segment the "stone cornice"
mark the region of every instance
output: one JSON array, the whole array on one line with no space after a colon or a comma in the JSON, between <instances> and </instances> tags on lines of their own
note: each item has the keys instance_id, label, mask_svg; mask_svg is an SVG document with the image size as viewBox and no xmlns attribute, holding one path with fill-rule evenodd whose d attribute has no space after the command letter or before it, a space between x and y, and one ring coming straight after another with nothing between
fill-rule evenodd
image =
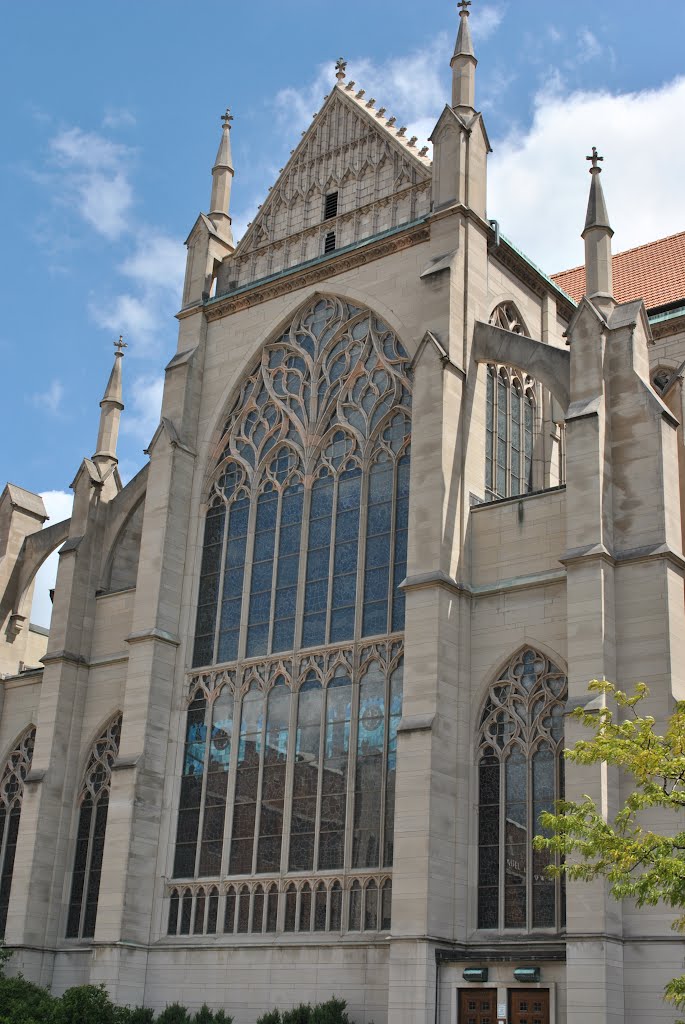
<instances>
[{"instance_id":1,"label":"stone cornice","mask_svg":"<svg viewBox=\"0 0 685 1024\"><path fill-rule=\"evenodd\" d=\"M131 645L139 643L151 642L161 642L175 647L179 646L181 642L178 637L160 629L155 628L130 634L124 641Z\"/></svg>"},{"instance_id":2,"label":"stone cornice","mask_svg":"<svg viewBox=\"0 0 685 1024\"><path fill-rule=\"evenodd\" d=\"M613 552L600 543L580 549L575 549L567 553L558 560L567 567L594 561L603 561L612 567L663 560L667 561L680 571L685 570L685 559L682 554L663 544L638 548L623 552Z\"/></svg>"},{"instance_id":3,"label":"stone cornice","mask_svg":"<svg viewBox=\"0 0 685 1024\"><path fill-rule=\"evenodd\" d=\"M72 664L78 666L86 666L88 661L82 656L64 649L56 652L47 652L40 660L45 667L54 663L63 662Z\"/></svg>"},{"instance_id":4,"label":"stone cornice","mask_svg":"<svg viewBox=\"0 0 685 1024\"><path fill-rule=\"evenodd\" d=\"M332 253L331 257L305 269L294 267L285 271L278 278L214 301L204 308L207 321L213 321L236 312L318 283L429 240L430 236L430 227L428 223L422 223L412 228L356 247L348 252ZM178 315L181 319L186 314L182 311Z\"/></svg>"},{"instance_id":5,"label":"stone cornice","mask_svg":"<svg viewBox=\"0 0 685 1024\"><path fill-rule=\"evenodd\" d=\"M534 268L511 246L507 243L506 239L500 238L499 244L490 248L490 255L497 259L504 267L510 271L537 296L541 298L550 293L555 298L559 314L566 320L570 320L576 308L572 301L566 298L553 283L547 283L545 276L541 273L536 273Z\"/></svg>"}]
</instances>

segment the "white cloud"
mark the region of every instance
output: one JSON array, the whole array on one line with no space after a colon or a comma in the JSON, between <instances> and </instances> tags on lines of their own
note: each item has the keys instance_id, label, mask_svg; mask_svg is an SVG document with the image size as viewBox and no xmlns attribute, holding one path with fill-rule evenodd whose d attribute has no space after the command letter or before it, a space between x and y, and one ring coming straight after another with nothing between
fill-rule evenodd
<instances>
[{"instance_id":1,"label":"white cloud","mask_svg":"<svg viewBox=\"0 0 685 1024\"><path fill-rule=\"evenodd\" d=\"M118 268L119 272L130 281L132 288L108 300L99 295L91 300L89 306L91 317L99 326L125 335L132 347L133 354L145 354L153 349L156 341L164 330L168 330L171 318L180 304L185 264L185 253L182 245L176 240L153 230L144 230L137 233L135 246L130 254Z\"/></svg>"},{"instance_id":2,"label":"white cloud","mask_svg":"<svg viewBox=\"0 0 685 1024\"><path fill-rule=\"evenodd\" d=\"M103 118L102 124L103 128L110 129L126 128L135 126L137 122L133 113L125 109L112 109L108 110Z\"/></svg>"},{"instance_id":3,"label":"white cloud","mask_svg":"<svg viewBox=\"0 0 685 1024\"><path fill-rule=\"evenodd\" d=\"M505 10L502 6L489 6L479 6L477 13L473 18L470 26L474 40L484 41L491 37L499 27L504 18Z\"/></svg>"},{"instance_id":4,"label":"white cloud","mask_svg":"<svg viewBox=\"0 0 685 1024\"><path fill-rule=\"evenodd\" d=\"M149 443L159 423L164 384L164 377L160 375L142 375L133 381L127 403L126 413L122 420L122 431L135 437L146 444Z\"/></svg>"},{"instance_id":5,"label":"white cloud","mask_svg":"<svg viewBox=\"0 0 685 1024\"><path fill-rule=\"evenodd\" d=\"M587 63L601 56L604 48L596 37L589 29L585 28L578 31L578 47L576 57L576 61L582 63Z\"/></svg>"},{"instance_id":6,"label":"white cloud","mask_svg":"<svg viewBox=\"0 0 685 1024\"><path fill-rule=\"evenodd\" d=\"M685 78L678 78L655 90L632 93L563 93L558 82L537 95L533 121L528 131L495 143L490 165L489 216L499 219L503 233L547 272L555 272L584 262L581 234L584 224L589 185L585 157L596 144L605 158L602 181L614 230L614 252L673 233L685 224L685 135L679 130L685 105ZM650 139L669 139L668 152L657 146L638 146L640 127L648 124Z\"/></svg>"},{"instance_id":7,"label":"white cloud","mask_svg":"<svg viewBox=\"0 0 685 1024\"><path fill-rule=\"evenodd\" d=\"M45 392L37 393L32 396L32 401L37 407L45 409L53 415L59 412L64 393L64 387L60 380L54 379L50 384Z\"/></svg>"},{"instance_id":8,"label":"white cloud","mask_svg":"<svg viewBox=\"0 0 685 1024\"><path fill-rule=\"evenodd\" d=\"M30 616L30 622L45 627L49 627L52 611L52 606L49 595L50 589L54 588L57 573L59 556L56 550L43 564L36 575L33 601ZM44 525L49 526L62 521L70 517L73 503L73 493L58 491L50 491L41 493L50 520Z\"/></svg>"},{"instance_id":9,"label":"white cloud","mask_svg":"<svg viewBox=\"0 0 685 1024\"><path fill-rule=\"evenodd\" d=\"M128 164L132 152L129 147L115 143L98 133L86 132L76 126L60 132L49 142L57 168L56 185L62 199L77 209L82 218L107 239L114 240L128 229L130 213L133 205L133 192L128 176Z\"/></svg>"}]
</instances>

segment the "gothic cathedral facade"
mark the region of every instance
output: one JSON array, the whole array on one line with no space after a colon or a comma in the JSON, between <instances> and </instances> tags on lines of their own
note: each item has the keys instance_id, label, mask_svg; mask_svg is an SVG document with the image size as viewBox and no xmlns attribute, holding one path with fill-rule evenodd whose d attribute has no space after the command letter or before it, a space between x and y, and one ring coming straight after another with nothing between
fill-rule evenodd
<instances>
[{"instance_id":1,"label":"gothic cathedral facade","mask_svg":"<svg viewBox=\"0 0 685 1024\"><path fill-rule=\"evenodd\" d=\"M564 884L545 873L549 858L531 848L539 814L561 796L592 795L611 816L627 793L617 774L564 765L562 750L581 735L568 711L587 704L593 678L649 683L651 712L661 721L685 691L683 364L685 357L685 292L650 306L613 288L611 231L596 158L591 161L585 275L578 293L532 266L487 217L488 132L475 106L475 60L465 4L452 63L453 92L432 134L432 157L337 68L336 83L238 246L231 231L231 118L225 116L208 211L191 230L177 351L167 366L161 419L144 468L124 487L116 470L124 353L118 349L102 404L96 453L77 469L72 518L42 529L46 514L40 497L9 483L0 500L0 931L24 975L59 992L74 984L103 982L120 1004L223 1006L244 1024L273 1007L343 996L356 1024L602 1024L673 1019L661 999L663 986L682 969L682 946L663 907L644 912L611 901L604 882ZM29 614L35 571L56 547L60 558L49 637L30 627Z\"/></svg>"}]
</instances>

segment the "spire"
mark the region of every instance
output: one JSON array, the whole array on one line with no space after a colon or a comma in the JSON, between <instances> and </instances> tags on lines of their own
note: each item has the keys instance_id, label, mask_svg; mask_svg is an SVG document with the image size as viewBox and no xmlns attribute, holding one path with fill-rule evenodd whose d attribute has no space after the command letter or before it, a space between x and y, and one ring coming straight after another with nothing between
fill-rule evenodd
<instances>
[{"instance_id":1,"label":"spire","mask_svg":"<svg viewBox=\"0 0 685 1024\"><path fill-rule=\"evenodd\" d=\"M126 346L121 335L118 341L114 342L115 354L114 364L100 406L101 410L96 453L93 457L93 461L102 469L107 465L116 464L117 460L116 452L121 412L124 408L122 397L122 360Z\"/></svg>"},{"instance_id":2,"label":"spire","mask_svg":"<svg viewBox=\"0 0 685 1024\"><path fill-rule=\"evenodd\" d=\"M605 159L598 155L597 147L593 147L592 155L585 158L593 164L590 169L591 183L585 226L582 236L585 242L586 284L586 294L588 298L601 300L610 300L613 304L613 281L611 240L614 233L610 223L600 177L602 169L599 164Z\"/></svg>"},{"instance_id":3,"label":"spire","mask_svg":"<svg viewBox=\"0 0 685 1024\"><path fill-rule=\"evenodd\" d=\"M460 16L460 25L453 56L451 61L452 75L452 106L458 110L471 113L475 112L475 72L478 61L475 56L469 23L471 0L460 0L458 5Z\"/></svg>"},{"instance_id":4,"label":"spire","mask_svg":"<svg viewBox=\"0 0 685 1024\"><path fill-rule=\"evenodd\" d=\"M232 243L231 220L229 215L231 190L234 171L232 159L230 134L233 118L228 107L221 119L222 123L222 135L215 163L212 169L212 187L209 216L216 228Z\"/></svg>"}]
</instances>

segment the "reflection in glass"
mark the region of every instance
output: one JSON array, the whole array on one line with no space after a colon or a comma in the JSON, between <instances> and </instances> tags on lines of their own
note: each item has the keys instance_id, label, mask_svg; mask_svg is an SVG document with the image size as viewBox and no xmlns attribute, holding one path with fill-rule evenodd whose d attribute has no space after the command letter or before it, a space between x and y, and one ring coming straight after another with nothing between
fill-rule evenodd
<instances>
[{"instance_id":1,"label":"reflection in glass","mask_svg":"<svg viewBox=\"0 0 685 1024\"><path fill-rule=\"evenodd\" d=\"M321 717L323 701L323 691L314 673L309 673L298 694L298 709L293 787L289 865L290 871L311 871L314 863L314 848L316 829L316 814L319 778L321 727Z\"/></svg>"},{"instance_id":2,"label":"reflection in glass","mask_svg":"<svg viewBox=\"0 0 685 1024\"><path fill-rule=\"evenodd\" d=\"M326 712L323 767L321 791L321 813L318 862L318 870L336 870L343 867L346 814L346 804L351 714L352 682L341 667L326 690Z\"/></svg>"},{"instance_id":3,"label":"reflection in glass","mask_svg":"<svg viewBox=\"0 0 685 1024\"><path fill-rule=\"evenodd\" d=\"M287 754L290 707L290 691L283 677L279 675L268 696L266 737L264 751L262 781L262 796L256 871L260 873L271 873L280 871Z\"/></svg>"},{"instance_id":4,"label":"reflection in glass","mask_svg":"<svg viewBox=\"0 0 685 1024\"><path fill-rule=\"evenodd\" d=\"M247 874L252 872L252 864L263 723L264 697L256 682L252 684L242 703L240 734L235 788L234 811L229 870L231 874Z\"/></svg>"}]
</instances>

